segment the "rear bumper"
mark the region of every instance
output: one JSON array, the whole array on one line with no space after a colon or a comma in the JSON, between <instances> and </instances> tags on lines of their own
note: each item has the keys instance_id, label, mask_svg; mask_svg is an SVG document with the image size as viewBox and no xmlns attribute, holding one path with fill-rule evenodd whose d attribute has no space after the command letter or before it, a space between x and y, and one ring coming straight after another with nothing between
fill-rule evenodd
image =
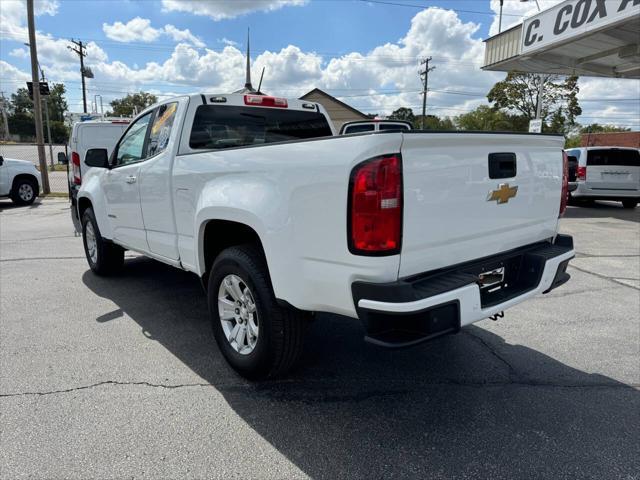
<instances>
[{"instance_id":1,"label":"rear bumper","mask_svg":"<svg viewBox=\"0 0 640 480\"><path fill-rule=\"evenodd\" d=\"M456 333L461 327L495 315L539 293L546 293L563 284L570 278L566 270L569 260L575 256L572 236L558 235L553 243L549 242L538 243L503 254L482 259L435 272L431 272L386 284L356 282L351 286L358 317L363 321L367 333L366 340L379 345L391 347L409 346L450 333ZM504 268L504 279L500 284L480 288L479 274Z\"/></svg>"},{"instance_id":2,"label":"rear bumper","mask_svg":"<svg viewBox=\"0 0 640 480\"><path fill-rule=\"evenodd\" d=\"M640 189L607 189L593 188L582 182L570 182L569 189L573 198L583 198L607 200L612 200L636 198L640 200Z\"/></svg>"}]
</instances>

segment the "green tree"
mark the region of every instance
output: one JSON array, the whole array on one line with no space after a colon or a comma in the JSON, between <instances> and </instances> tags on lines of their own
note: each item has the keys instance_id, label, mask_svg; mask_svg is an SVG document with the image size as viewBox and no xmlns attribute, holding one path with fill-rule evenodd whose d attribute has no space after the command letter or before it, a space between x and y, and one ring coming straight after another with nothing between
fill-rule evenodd
<instances>
[{"instance_id":1,"label":"green tree","mask_svg":"<svg viewBox=\"0 0 640 480\"><path fill-rule=\"evenodd\" d=\"M477 131L528 131L528 119L521 115L511 114L490 107L486 105L480 105L475 109L467 113L459 115L455 118L455 122L458 128L462 130Z\"/></svg>"},{"instance_id":2,"label":"green tree","mask_svg":"<svg viewBox=\"0 0 640 480\"><path fill-rule=\"evenodd\" d=\"M528 120L535 119L540 89L542 89L541 104L541 117L546 127L555 129L559 133L568 133L576 124L575 120L582 112L577 97L579 90L577 76L568 76L563 80L557 75L509 72L504 80L496 83L486 97L494 107L507 113L521 115ZM558 131L561 127L562 131Z\"/></svg>"},{"instance_id":3,"label":"green tree","mask_svg":"<svg viewBox=\"0 0 640 480\"><path fill-rule=\"evenodd\" d=\"M27 88L18 88L15 93L11 94L10 111L12 113L33 115L33 101L29 96Z\"/></svg>"},{"instance_id":4,"label":"green tree","mask_svg":"<svg viewBox=\"0 0 640 480\"><path fill-rule=\"evenodd\" d=\"M387 118L391 120L398 120L410 122L413 126L416 118L411 108L401 107L391 113Z\"/></svg>"},{"instance_id":5,"label":"green tree","mask_svg":"<svg viewBox=\"0 0 640 480\"><path fill-rule=\"evenodd\" d=\"M453 121L448 117L441 118L435 115L426 115L425 119L424 130L438 130L443 131L452 130L456 130L456 127ZM414 123L415 128L422 128L422 115L416 115Z\"/></svg>"},{"instance_id":6,"label":"green tree","mask_svg":"<svg viewBox=\"0 0 640 480\"><path fill-rule=\"evenodd\" d=\"M65 85L60 83L50 84L50 95L46 98L50 121L64 122L64 115L68 108L67 100L65 99L66 89Z\"/></svg>"},{"instance_id":7,"label":"green tree","mask_svg":"<svg viewBox=\"0 0 640 480\"><path fill-rule=\"evenodd\" d=\"M157 97L155 95L141 91L141 92L128 95L120 99L116 99L110 102L110 104L113 110L111 112L107 112L107 115L112 116L133 116L136 110L139 112L158 101Z\"/></svg>"},{"instance_id":8,"label":"green tree","mask_svg":"<svg viewBox=\"0 0 640 480\"><path fill-rule=\"evenodd\" d=\"M8 119L11 133L19 135L23 137L31 138L35 136L34 107L33 101L29 96L27 88L19 88L11 97ZM49 118L52 140L53 143L65 143L68 137L68 129L64 123L64 115L68 108L65 96L66 90L64 84L54 83L50 85L50 95L43 97L43 108L46 102ZM48 142L46 123L43 126L44 139ZM43 111L43 122L47 119Z\"/></svg>"}]
</instances>

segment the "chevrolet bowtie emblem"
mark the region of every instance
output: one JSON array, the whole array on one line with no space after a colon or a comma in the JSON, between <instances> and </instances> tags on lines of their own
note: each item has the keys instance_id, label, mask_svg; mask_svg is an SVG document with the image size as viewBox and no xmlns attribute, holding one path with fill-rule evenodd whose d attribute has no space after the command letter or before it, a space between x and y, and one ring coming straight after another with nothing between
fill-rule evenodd
<instances>
[{"instance_id":1,"label":"chevrolet bowtie emblem","mask_svg":"<svg viewBox=\"0 0 640 480\"><path fill-rule=\"evenodd\" d=\"M487 201L497 201L497 204L503 204L508 202L510 198L512 198L516 196L518 190L518 186L510 187L508 183L504 183L499 185L498 189L490 191L487 198Z\"/></svg>"}]
</instances>

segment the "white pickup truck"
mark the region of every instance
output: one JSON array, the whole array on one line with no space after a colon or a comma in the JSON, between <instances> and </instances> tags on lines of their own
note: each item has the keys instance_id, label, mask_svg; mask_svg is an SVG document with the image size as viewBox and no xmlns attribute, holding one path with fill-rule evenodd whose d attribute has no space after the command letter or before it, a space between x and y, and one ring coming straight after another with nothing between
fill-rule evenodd
<instances>
[{"instance_id":1,"label":"white pickup truck","mask_svg":"<svg viewBox=\"0 0 640 480\"><path fill-rule=\"evenodd\" d=\"M22 160L5 158L0 155L0 197L9 197L16 205L31 205L39 194L39 183L40 173L36 168L34 164L28 161Z\"/></svg>"},{"instance_id":2,"label":"white pickup truck","mask_svg":"<svg viewBox=\"0 0 640 480\"><path fill-rule=\"evenodd\" d=\"M315 103L258 95L185 95L148 108L132 122L109 157L104 149L89 150L85 159L90 168L79 191L77 205L89 267L97 274L110 274L122 268L125 248L199 275L206 290L216 341L229 363L245 377L260 378L284 374L300 356L306 323L317 312L328 312L362 320L368 341L390 347L408 346L452 332L481 319L502 317L504 310L539 293L545 293L569 280L566 268L574 253L571 237L557 234L558 222L567 200L567 175L562 136L480 133L382 132L337 136L323 107Z\"/></svg>"}]
</instances>

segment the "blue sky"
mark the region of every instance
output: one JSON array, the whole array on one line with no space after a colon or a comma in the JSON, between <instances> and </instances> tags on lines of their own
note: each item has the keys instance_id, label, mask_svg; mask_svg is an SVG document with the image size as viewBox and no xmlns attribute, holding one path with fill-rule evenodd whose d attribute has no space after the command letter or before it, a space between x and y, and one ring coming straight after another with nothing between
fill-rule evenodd
<instances>
[{"instance_id":1,"label":"blue sky","mask_svg":"<svg viewBox=\"0 0 640 480\"><path fill-rule=\"evenodd\" d=\"M264 88L267 92L296 97L317 86L370 113L387 113L400 106L420 107L418 64L421 57L433 56L436 69L431 76L430 113L455 116L486 102L485 94L504 74L480 71L484 49L482 41L497 29L498 0L199 0L35 0L40 62L50 80L66 82L71 110L81 111L81 95L77 57L66 49L71 36L89 44L86 62L94 71L95 79L89 81L89 96L100 94L105 102L140 89L163 95L198 91L228 91L243 84L243 56L247 27L251 28L252 59L254 79L266 67ZM0 88L8 95L30 76L29 55L22 44L26 39L24 0L0 0ZM637 102L586 102L583 123L614 123L640 127ZM585 79L581 81L581 98L627 98L640 95L640 81ZM505 1L503 26L511 24L536 11L534 2ZM540 0L544 9L560 0Z\"/></svg>"}]
</instances>

